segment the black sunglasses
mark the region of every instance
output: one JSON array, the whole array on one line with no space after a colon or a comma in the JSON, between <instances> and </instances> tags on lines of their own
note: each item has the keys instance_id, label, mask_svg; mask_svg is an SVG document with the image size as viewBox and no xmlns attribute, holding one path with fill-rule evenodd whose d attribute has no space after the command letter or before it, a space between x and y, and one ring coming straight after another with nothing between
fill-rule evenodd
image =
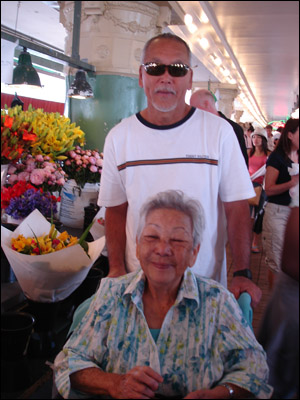
<instances>
[{"instance_id":1,"label":"black sunglasses","mask_svg":"<svg viewBox=\"0 0 300 400\"><path fill-rule=\"evenodd\" d=\"M149 63L142 64L142 65L147 73L148 74L152 76L160 76L164 74L167 67L169 75L173 77L182 77L186 75L190 69L188 65L181 63L170 64L170 65L161 64L153 62L147 62Z\"/></svg>"}]
</instances>

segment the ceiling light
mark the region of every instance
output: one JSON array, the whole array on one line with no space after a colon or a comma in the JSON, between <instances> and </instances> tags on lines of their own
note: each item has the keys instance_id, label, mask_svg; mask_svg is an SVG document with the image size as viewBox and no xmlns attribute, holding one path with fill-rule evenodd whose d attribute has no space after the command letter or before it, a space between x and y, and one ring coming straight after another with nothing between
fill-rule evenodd
<instances>
[{"instance_id":1,"label":"ceiling light","mask_svg":"<svg viewBox=\"0 0 300 400\"><path fill-rule=\"evenodd\" d=\"M191 24L192 24L193 20L192 16L190 14L186 14L184 17L184 21L187 26Z\"/></svg>"},{"instance_id":2,"label":"ceiling light","mask_svg":"<svg viewBox=\"0 0 300 400\"><path fill-rule=\"evenodd\" d=\"M187 27L191 34L192 32L192 34L195 33L197 30L197 26L194 24L192 23L187 26Z\"/></svg>"},{"instance_id":3,"label":"ceiling light","mask_svg":"<svg viewBox=\"0 0 300 400\"><path fill-rule=\"evenodd\" d=\"M40 88L41 86L39 75L32 65L31 58L30 54L27 51L26 47L23 47L23 51L19 54L18 65L14 68L13 73L12 85L17 88L21 87L21 85L29 85L34 88Z\"/></svg>"},{"instance_id":4,"label":"ceiling light","mask_svg":"<svg viewBox=\"0 0 300 400\"><path fill-rule=\"evenodd\" d=\"M220 66L222 64L222 60L218 57L213 54L211 54L210 57L216 66Z\"/></svg>"},{"instance_id":5,"label":"ceiling light","mask_svg":"<svg viewBox=\"0 0 300 400\"><path fill-rule=\"evenodd\" d=\"M222 67L221 66L221 71L224 76L226 77L230 75L230 71L229 70Z\"/></svg>"},{"instance_id":6,"label":"ceiling light","mask_svg":"<svg viewBox=\"0 0 300 400\"><path fill-rule=\"evenodd\" d=\"M203 10L201 14L200 21L203 23L208 23L209 21L208 17L207 16Z\"/></svg>"},{"instance_id":7,"label":"ceiling light","mask_svg":"<svg viewBox=\"0 0 300 400\"><path fill-rule=\"evenodd\" d=\"M209 46L209 41L204 37L200 39L198 39L198 41L199 43L204 50L207 50L208 49L210 45Z\"/></svg>"},{"instance_id":8,"label":"ceiling light","mask_svg":"<svg viewBox=\"0 0 300 400\"><path fill-rule=\"evenodd\" d=\"M94 96L92 89L88 82L87 83L85 71L81 70L78 70L75 76L75 78L68 91L68 97L79 99L93 98Z\"/></svg>"}]
</instances>

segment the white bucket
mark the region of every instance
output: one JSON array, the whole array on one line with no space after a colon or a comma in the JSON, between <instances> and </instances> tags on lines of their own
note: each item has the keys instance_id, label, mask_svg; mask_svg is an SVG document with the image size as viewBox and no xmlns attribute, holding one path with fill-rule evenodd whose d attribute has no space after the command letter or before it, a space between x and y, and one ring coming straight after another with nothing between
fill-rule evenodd
<instances>
[{"instance_id":1,"label":"white bucket","mask_svg":"<svg viewBox=\"0 0 300 400\"><path fill-rule=\"evenodd\" d=\"M75 228L83 228L84 224L84 208L90 205L90 203L97 205L97 202L100 185L99 183L92 184L86 183L82 189L76 184L75 180L71 179L66 182L63 187L61 191L61 199L59 220L63 225Z\"/></svg>"}]
</instances>

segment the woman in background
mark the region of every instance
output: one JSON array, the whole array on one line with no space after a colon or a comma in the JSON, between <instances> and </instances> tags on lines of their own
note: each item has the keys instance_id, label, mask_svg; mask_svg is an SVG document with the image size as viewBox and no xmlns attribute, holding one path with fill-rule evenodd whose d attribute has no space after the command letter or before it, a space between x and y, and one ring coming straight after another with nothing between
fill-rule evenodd
<instances>
[{"instance_id":1,"label":"woman in background","mask_svg":"<svg viewBox=\"0 0 300 400\"><path fill-rule=\"evenodd\" d=\"M283 241L285 229L290 212L290 208L291 196L289 191L299 182L299 174L290 176L289 168L292 168L292 164L298 164L299 169L299 119L289 119L286 123L276 148L268 158L265 179L265 189L267 197L267 204L265 208L265 213L263 221L263 229L262 236L263 246L266 256L266 263L269 268L269 287L272 288L275 276L280 270Z\"/></svg>"},{"instance_id":2,"label":"woman in background","mask_svg":"<svg viewBox=\"0 0 300 400\"><path fill-rule=\"evenodd\" d=\"M270 153L268 149L268 143L267 134L265 130L261 128L257 128L251 133L252 146L251 150L248 152L249 172L251 176L266 164L267 159ZM265 201L265 193L263 189L258 206L250 206L251 218L255 219L256 216L263 206ZM253 237L251 251L254 253L259 253L258 243L259 239L259 234L253 232ZM254 188L263 185L264 175L262 175L253 180L253 184Z\"/></svg>"}]
</instances>

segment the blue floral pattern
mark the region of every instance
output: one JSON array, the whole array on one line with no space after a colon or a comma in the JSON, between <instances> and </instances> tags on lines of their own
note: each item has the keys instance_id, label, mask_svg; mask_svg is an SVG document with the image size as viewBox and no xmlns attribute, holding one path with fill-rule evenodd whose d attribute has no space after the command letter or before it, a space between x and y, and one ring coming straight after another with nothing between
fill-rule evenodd
<instances>
[{"instance_id":1,"label":"blue floral pattern","mask_svg":"<svg viewBox=\"0 0 300 400\"><path fill-rule=\"evenodd\" d=\"M230 382L250 391L258 398L271 398L272 388L267 384L268 376L268 369L264 352L244 318L240 309L232 294L218 283L212 280L194 275L188 267L185 273L176 301L166 315L156 343L153 339L144 315L142 299L145 281L144 273L140 270L118 278L104 278L97 293L94 297L86 314L55 360L55 377L58 390L64 398L91 398L90 394L85 395L70 388L69 374L90 367L97 367L104 371L124 374L135 366L148 365L164 378L157 392L166 396L184 396L193 391L203 388L211 388L222 382Z\"/></svg>"}]
</instances>

